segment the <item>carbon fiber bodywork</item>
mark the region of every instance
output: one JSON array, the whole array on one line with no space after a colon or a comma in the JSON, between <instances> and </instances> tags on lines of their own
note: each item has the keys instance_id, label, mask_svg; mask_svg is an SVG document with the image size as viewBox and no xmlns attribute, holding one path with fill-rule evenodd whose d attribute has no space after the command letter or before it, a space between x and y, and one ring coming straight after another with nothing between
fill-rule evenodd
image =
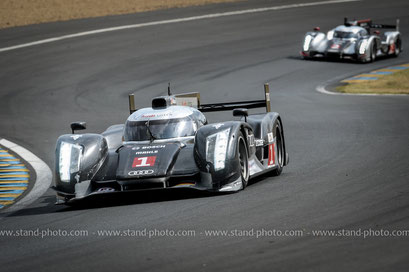
<instances>
[{"instance_id":1,"label":"carbon fiber bodywork","mask_svg":"<svg viewBox=\"0 0 409 272\"><path fill-rule=\"evenodd\" d=\"M56 146L55 187L58 203L70 203L97 194L116 193L126 191L166 188L190 188L214 192L237 191L244 188L246 183L243 183L242 162L239 152L240 139L245 143L249 178L268 172L280 173L282 168L289 161L285 146L283 126L279 114L274 112L245 116L239 121L230 121L207 125L205 116L197 109L186 107L181 111L181 106L162 105L158 108L145 108L130 115L125 125L113 125L101 134L79 134L63 135L58 138ZM172 115L178 118L186 118L186 111L198 127L194 135L174 138L137 141L130 139L122 140L128 129L133 129L131 121L147 120L147 127L150 120L165 119ZM276 144L278 138L281 146Z\"/></svg>"}]
</instances>

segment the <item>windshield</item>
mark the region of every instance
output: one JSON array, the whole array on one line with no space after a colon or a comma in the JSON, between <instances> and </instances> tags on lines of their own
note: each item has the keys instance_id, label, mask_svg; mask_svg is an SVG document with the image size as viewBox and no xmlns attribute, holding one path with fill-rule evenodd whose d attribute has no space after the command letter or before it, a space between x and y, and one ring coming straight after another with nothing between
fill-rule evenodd
<instances>
[{"instance_id":1,"label":"windshield","mask_svg":"<svg viewBox=\"0 0 409 272\"><path fill-rule=\"evenodd\" d=\"M358 34L357 33L349 32L335 31L334 36L332 37L337 38L346 38L344 39L353 38L358 38Z\"/></svg>"},{"instance_id":2,"label":"windshield","mask_svg":"<svg viewBox=\"0 0 409 272\"><path fill-rule=\"evenodd\" d=\"M124 137L124 141L141 141L159 139L166 139L173 138L190 136L194 136L197 129L196 123L189 118L184 118L180 119L155 120L143 121L127 121L125 128Z\"/></svg>"}]
</instances>

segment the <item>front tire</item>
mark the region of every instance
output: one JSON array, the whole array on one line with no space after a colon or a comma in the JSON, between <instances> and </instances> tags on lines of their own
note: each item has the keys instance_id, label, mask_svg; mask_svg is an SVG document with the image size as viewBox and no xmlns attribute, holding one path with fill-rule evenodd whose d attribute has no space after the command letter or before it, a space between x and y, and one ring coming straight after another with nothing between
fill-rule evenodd
<instances>
[{"instance_id":1,"label":"front tire","mask_svg":"<svg viewBox=\"0 0 409 272\"><path fill-rule=\"evenodd\" d=\"M240 132L238 139L237 151L240 167L241 178L242 184L242 189L243 189L247 186L249 179L248 155L248 150L247 145L242 134Z\"/></svg>"},{"instance_id":2,"label":"front tire","mask_svg":"<svg viewBox=\"0 0 409 272\"><path fill-rule=\"evenodd\" d=\"M374 62L376 58L376 53L377 51L376 46L374 43L371 47L370 58L370 62Z\"/></svg>"}]
</instances>

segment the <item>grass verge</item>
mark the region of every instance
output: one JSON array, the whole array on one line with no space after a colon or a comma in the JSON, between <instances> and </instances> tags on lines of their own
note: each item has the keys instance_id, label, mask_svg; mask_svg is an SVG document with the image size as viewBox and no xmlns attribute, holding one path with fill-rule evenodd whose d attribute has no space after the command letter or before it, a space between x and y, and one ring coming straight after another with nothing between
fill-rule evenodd
<instances>
[{"instance_id":1,"label":"grass verge","mask_svg":"<svg viewBox=\"0 0 409 272\"><path fill-rule=\"evenodd\" d=\"M336 87L336 91L343 93L360 93L383 94L409 94L409 69L407 69L388 75L383 76L377 79L379 80L367 81L360 81L351 83L347 83L346 85Z\"/></svg>"},{"instance_id":2,"label":"grass verge","mask_svg":"<svg viewBox=\"0 0 409 272\"><path fill-rule=\"evenodd\" d=\"M134 13L162 9L202 5L216 3L241 1L239 0L0 0L0 29L4 28L34 24L49 22L62 21L85 18L97 17L111 15L129 14Z\"/></svg>"}]
</instances>

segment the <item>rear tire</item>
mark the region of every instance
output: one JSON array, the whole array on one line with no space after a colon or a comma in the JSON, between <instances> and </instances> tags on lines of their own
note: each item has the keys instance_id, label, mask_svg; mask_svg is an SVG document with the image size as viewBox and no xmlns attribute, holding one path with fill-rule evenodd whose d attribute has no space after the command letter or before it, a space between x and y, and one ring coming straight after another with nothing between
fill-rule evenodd
<instances>
[{"instance_id":1,"label":"rear tire","mask_svg":"<svg viewBox=\"0 0 409 272\"><path fill-rule=\"evenodd\" d=\"M240 167L241 178L242 184L242 189L243 189L247 186L249 179L248 155L248 150L247 145L242 134L243 133L240 133L238 138L237 151Z\"/></svg>"},{"instance_id":2,"label":"rear tire","mask_svg":"<svg viewBox=\"0 0 409 272\"><path fill-rule=\"evenodd\" d=\"M281 124L280 122L277 122L276 127L275 125L276 137L277 159L277 168L272 171L272 175L275 176L279 176L281 173L283 169L285 161L285 155L284 142Z\"/></svg>"}]
</instances>

